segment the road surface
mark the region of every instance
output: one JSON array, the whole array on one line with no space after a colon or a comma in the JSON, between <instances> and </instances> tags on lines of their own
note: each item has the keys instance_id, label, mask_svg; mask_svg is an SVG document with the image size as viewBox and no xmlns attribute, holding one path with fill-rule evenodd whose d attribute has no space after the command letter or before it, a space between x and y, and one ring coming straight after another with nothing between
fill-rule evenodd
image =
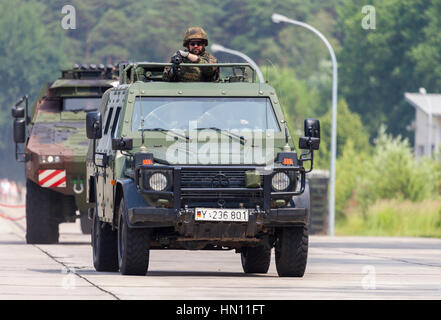
<instances>
[{"instance_id":1,"label":"road surface","mask_svg":"<svg viewBox=\"0 0 441 320\"><path fill-rule=\"evenodd\" d=\"M98 273L93 269L90 236L81 234L79 222L60 225L60 245L26 245L25 240L25 219L13 221L4 218L19 218L24 215L24 209L2 209L3 216L0 220L0 299L70 299L115 300L142 299L155 300L159 299L180 300L243 300L359 299L441 299L441 239L409 238L343 237L311 236L307 269L304 278L278 278L276 271L273 254L270 269L267 274L249 275L243 273L239 255L231 251L216 251L152 250L147 276L122 276L118 273Z\"/></svg>"}]
</instances>

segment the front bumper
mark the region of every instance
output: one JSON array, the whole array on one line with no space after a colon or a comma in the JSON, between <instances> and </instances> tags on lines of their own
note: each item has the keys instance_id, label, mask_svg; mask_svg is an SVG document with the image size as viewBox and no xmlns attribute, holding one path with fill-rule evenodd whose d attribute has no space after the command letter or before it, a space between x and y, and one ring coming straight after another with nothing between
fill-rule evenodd
<instances>
[{"instance_id":1,"label":"front bumper","mask_svg":"<svg viewBox=\"0 0 441 320\"><path fill-rule=\"evenodd\" d=\"M214 223L203 221L195 221L195 209L184 209L178 210L165 208L147 207L137 207L128 209L128 218L129 222L132 227L176 227L183 224L195 224L200 225ZM302 226L306 225L308 220L306 208L279 208L277 209L271 209L269 213L261 211L250 209L248 222L213 222L216 224L245 225L244 224L250 225L250 229L259 229L258 227L275 227ZM252 227L253 223L257 228Z\"/></svg>"},{"instance_id":2,"label":"front bumper","mask_svg":"<svg viewBox=\"0 0 441 320\"><path fill-rule=\"evenodd\" d=\"M208 199L212 202L214 198L222 199L231 204L243 203L247 199L253 199L260 208L269 214L271 209L271 201L282 197L287 198L300 195L304 192L306 180L305 169L301 166L278 166L268 170L262 167L250 166L230 166L226 167L218 166L169 166L159 165L151 166L137 165L133 177L138 193L145 196L169 199L173 201L173 208L177 213L186 205L193 207L199 206L191 202L196 201L203 201ZM272 175L281 171L300 175L300 186L299 190L287 191L277 191L272 190L271 181ZM153 172L161 172L167 175L170 179L168 188L163 191L155 191L146 189L139 186L147 183L140 183L140 179L144 180L143 175L148 175ZM249 171L261 171L261 185L258 187L247 187L243 181L239 183L234 181L238 177L226 177L224 174L228 171L231 175L233 172L237 174ZM213 179L214 182L217 176L223 176L226 180L227 186L220 185L214 186L212 182L207 184L207 181L201 181L202 185L198 185L198 180L204 179L208 176L214 173L219 173ZM197 171L200 175L188 177L188 173ZM245 205L249 208L255 206ZM189 183L189 179L194 181ZM294 185L292 189L297 189Z\"/></svg>"},{"instance_id":3,"label":"front bumper","mask_svg":"<svg viewBox=\"0 0 441 320\"><path fill-rule=\"evenodd\" d=\"M300 187L299 191L283 192L274 192L271 187L271 174L262 174L260 187L244 187L243 180L239 180L237 173L249 170L256 170L256 167L244 166L230 166L226 167L212 166L193 167L137 166L134 176L134 183L129 185L137 191L127 190L126 195L155 197L172 201L172 207L167 208L151 206L139 198L136 202L131 200L127 210L129 226L135 228L173 228L181 241L192 240L226 240L237 241L257 238L263 233L273 232L269 228L301 226L308 225L308 210L304 208L287 207L277 208L271 208L271 201L282 197L289 198L303 193L305 189L305 170L301 167L288 167L274 168L274 172L281 171L296 171L300 173ZM247 222L214 221L195 221L195 208L199 207L208 208L222 208L221 201L229 208L249 208L249 218ZM160 170L172 179L173 183L164 191L152 191L140 187L140 179L142 179L141 187L145 185L143 175L142 174ZM222 172L226 175L230 183L228 187L211 186L205 182L208 176ZM191 175L196 170L201 173Z\"/></svg>"}]
</instances>

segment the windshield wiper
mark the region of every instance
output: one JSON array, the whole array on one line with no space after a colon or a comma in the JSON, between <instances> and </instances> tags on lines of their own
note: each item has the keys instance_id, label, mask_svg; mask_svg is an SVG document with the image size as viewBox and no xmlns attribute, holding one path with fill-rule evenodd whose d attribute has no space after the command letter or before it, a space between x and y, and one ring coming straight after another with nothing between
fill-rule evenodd
<instances>
[{"instance_id":1,"label":"windshield wiper","mask_svg":"<svg viewBox=\"0 0 441 320\"><path fill-rule=\"evenodd\" d=\"M233 137L239 140L241 144L245 144L246 142L246 141L245 137L241 136L231 132L228 130L215 127L208 127L206 128L197 128L196 130L200 131L201 130L212 130L228 136L231 138Z\"/></svg>"},{"instance_id":2,"label":"windshield wiper","mask_svg":"<svg viewBox=\"0 0 441 320\"><path fill-rule=\"evenodd\" d=\"M71 112L75 113L83 111L89 111L89 110L87 110L83 108L76 108L78 109L63 110L65 112ZM91 110L90 111L94 111L95 110Z\"/></svg>"},{"instance_id":3,"label":"windshield wiper","mask_svg":"<svg viewBox=\"0 0 441 320\"><path fill-rule=\"evenodd\" d=\"M168 134L170 133L185 139L188 141L190 138L187 136L179 133L172 130L168 130L163 128L147 128L149 129L144 129L144 131L157 131L162 132ZM139 131L142 131L142 129L139 129Z\"/></svg>"}]
</instances>

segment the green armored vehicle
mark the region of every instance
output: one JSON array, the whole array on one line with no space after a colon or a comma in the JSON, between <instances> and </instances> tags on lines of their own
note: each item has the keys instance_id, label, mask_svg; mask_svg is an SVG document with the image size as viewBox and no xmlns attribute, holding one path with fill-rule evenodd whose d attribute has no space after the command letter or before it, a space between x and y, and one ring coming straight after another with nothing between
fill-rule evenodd
<instances>
[{"instance_id":1,"label":"green armored vehicle","mask_svg":"<svg viewBox=\"0 0 441 320\"><path fill-rule=\"evenodd\" d=\"M57 243L59 236L59 224L63 222L74 222L77 217L77 209L80 213L82 233L90 233L91 222L87 219L87 206L85 192L85 160L88 142L85 130L86 113L97 110L102 96L105 91L117 83L115 79L115 68L111 65L106 66L100 65L76 65L71 69L62 71L61 77L54 82L45 84L41 90L31 110L28 109L28 96L23 97L11 111L14 118L14 140L16 144L16 160L25 163L26 183L27 192L26 199L26 237L27 243ZM24 143L24 151L18 152L17 143ZM25 101L25 107L20 106Z\"/></svg>"},{"instance_id":2,"label":"green armored vehicle","mask_svg":"<svg viewBox=\"0 0 441 320\"><path fill-rule=\"evenodd\" d=\"M274 88L265 83L255 83L255 72L249 64L181 64L180 68L193 67L215 67L220 69L220 80L216 82L162 82L162 70L171 64L133 63L120 66L120 85L105 92L98 112L87 113L86 125L87 135L90 140L87 156L87 201L91 204L93 260L96 271L119 271L125 275L145 275L148 269L150 249L225 250L235 249L240 256L244 273L267 273L270 264L271 249L275 248L276 268L280 276L302 277L307 263L309 216L310 212L309 189L306 174L312 170L313 150L318 150L320 139L320 123L314 119L305 119L305 136L299 139L299 149L307 149L299 156L294 149L294 144L288 132L284 116Z\"/></svg>"}]
</instances>

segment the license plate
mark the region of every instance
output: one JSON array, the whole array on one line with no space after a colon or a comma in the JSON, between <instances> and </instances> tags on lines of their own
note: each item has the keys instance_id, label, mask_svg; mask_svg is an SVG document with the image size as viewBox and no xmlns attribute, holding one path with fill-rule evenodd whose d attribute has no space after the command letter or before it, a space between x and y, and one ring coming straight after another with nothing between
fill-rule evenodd
<instances>
[{"instance_id":1,"label":"license plate","mask_svg":"<svg viewBox=\"0 0 441 320\"><path fill-rule=\"evenodd\" d=\"M247 222L249 213L247 209L222 209L200 208L195 208L195 221L220 221L241 222Z\"/></svg>"}]
</instances>

